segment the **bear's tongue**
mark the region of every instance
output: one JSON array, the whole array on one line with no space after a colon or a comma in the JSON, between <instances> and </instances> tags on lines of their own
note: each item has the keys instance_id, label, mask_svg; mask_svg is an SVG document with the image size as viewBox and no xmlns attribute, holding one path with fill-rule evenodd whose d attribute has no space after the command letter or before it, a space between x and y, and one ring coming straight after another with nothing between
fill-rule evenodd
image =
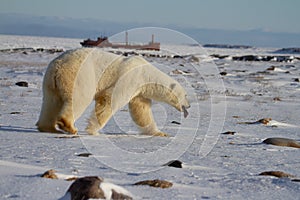
<instances>
[{"instance_id":1,"label":"bear's tongue","mask_svg":"<svg viewBox=\"0 0 300 200\"><path fill-rule=\"evenodd\" d=\"M184 117L185 119L188 115L189 114L185 106L182 106L182 109L184 113Z\"/></svg>"}]
</instances>

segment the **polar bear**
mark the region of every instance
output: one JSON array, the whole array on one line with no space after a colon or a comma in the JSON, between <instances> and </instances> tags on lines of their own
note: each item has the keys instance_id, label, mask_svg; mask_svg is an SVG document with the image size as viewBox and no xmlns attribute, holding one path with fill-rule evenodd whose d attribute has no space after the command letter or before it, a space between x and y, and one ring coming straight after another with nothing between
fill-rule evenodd
<instances>
[{"instance_id":1,"label":"polar bear","mask_svg":"<svg viewBox=\"0 0 300 200\"><path fill-rule=\"evenodd\" d=\"M129 109L131 117L140 130L142 134L158 136L168 136L158 129L152 115L151 106L152 100L164 102L174 107L179 111L184 113L185 118L188 113L186 109L190 107L185 89L178 82L159 70L140 56L125 57L104 51L97 48L81 48L67 51L52 61L49 65L46 71L43 82L43 101L40 116L36 125L39 131L44 132L62 133L62 131L77 135L77 130L73 123L78 119L94 99L95 107L88 121L87 132L92 135L96 135L100 129L102 129L115 112L127 104L129 104Z\"/></svg>"}]
</instances>

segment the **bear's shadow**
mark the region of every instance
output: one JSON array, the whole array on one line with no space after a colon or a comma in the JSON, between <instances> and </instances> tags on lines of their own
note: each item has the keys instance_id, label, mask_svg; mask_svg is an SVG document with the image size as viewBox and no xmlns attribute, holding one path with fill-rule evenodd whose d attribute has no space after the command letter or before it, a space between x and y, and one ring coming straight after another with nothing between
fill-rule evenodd
<instances>
[{"instance_id":1,"label":"bear's shadow","mask_svg":"<svg viewBox=\"0 0 300 200\"><path fill-rule=\"evenodd\" d=\"M16 126L5 126L1 125L0 127L0 131L13 132L33 133L37 133L39 131L35 128L31 128Z\"/></svg>"}]
</instances>

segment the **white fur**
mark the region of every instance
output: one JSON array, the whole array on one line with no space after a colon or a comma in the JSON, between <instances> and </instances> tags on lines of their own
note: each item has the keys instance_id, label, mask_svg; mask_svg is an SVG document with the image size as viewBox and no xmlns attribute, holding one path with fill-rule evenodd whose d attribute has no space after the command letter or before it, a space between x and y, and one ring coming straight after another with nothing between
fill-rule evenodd
<instances>
[{"instance_id":1,"label":"white fur","mask_svg":"<svg viewBox=\"0 0 300 200\"><path fill-rule=\"evenodd\" d=\"M51 62L44 77L43 90L44 95L42 108L39 120L37 124L39 131L56 132L56 124L62 130L73 134L77 133L74 123L82 114L90 103L95 99L95 109L92 113L86 129L89 134L95 135L120 108L129 103L131 107L130 111L133 119L140 129L143 134L158 135L162 135L157 128L151 112L151 101L152 99L170 104L178 110L183 112L182 106L189 107L185 91L179 83L153 66L143 58L135 56L129 58L117 55L93 48L84 48L66 52Z\"/></svg>"}]
</instances>

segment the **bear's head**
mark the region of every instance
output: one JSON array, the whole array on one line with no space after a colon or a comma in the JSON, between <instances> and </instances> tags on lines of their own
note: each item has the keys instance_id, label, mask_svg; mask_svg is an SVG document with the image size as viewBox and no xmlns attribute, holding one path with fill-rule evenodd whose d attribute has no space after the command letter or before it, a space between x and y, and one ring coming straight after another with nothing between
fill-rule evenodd
<instances>
[{"instance_id":1,"label":"bear's head","mask_svg":"<svg viewBox=\"0 0 300 200\"><path fill-rule=\"evenodd\" d=\"M187 94L184 88L176 81L172 79L172 81L171 82L162 84L163 83L149 83L144 85L141 89L141 93L140 95L144 96L146 98L153 99L157 101L164 102L172 106L181 112L184 112L184 117L187 117L188 113L187 110L190 106L189 102L187 98Z\"/></svg>"},{"instance_id":2,"label":"bear's head","mask_svg":"<svg viewBox=\"0 0 300 200\"><path fill-rule=\"evenodd\" d=\"M190 106L189 102L187 98L187 94L185 90L178 82L174 82L169 85L169 89L170 93L169 95L172 102L171 105L177 109L178 110L182 112L184 112L184 117L187 117L188 113L187 110Z\"/></svg>"}]
</instances>

